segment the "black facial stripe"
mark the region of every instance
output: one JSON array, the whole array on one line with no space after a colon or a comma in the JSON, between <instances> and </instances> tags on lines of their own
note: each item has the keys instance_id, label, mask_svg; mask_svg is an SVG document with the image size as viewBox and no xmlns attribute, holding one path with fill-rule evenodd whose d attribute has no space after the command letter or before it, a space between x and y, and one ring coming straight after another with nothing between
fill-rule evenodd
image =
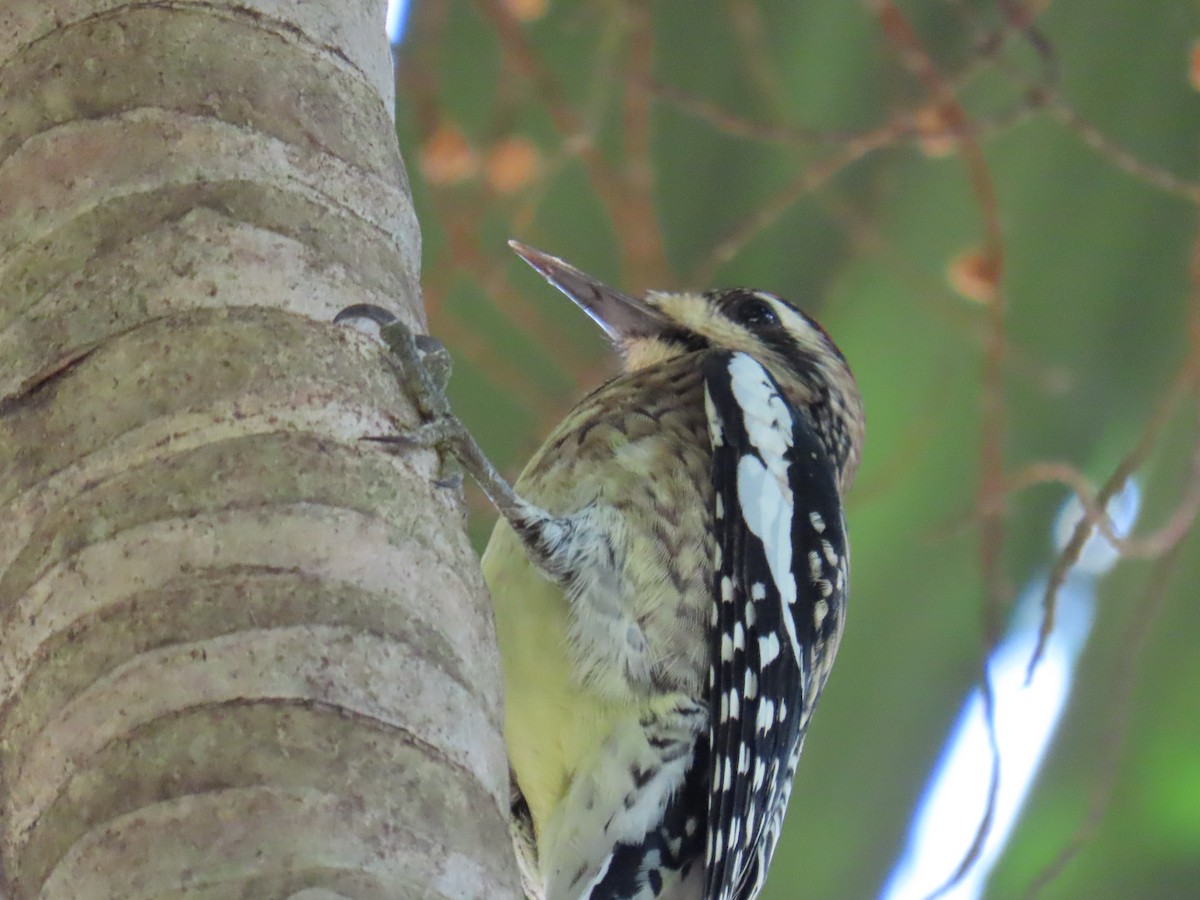
<instances>
[{"instance_id":1,"label":"black facial stripe","mask_svg":"<svg viewBox=\"0 0 1200 900\"><path fill-rule=\"evenodd\" d=\"M797 342L787 330L782 327L778 329L765 330L757 335L764 344L784 359L794 364L798 374L809 367L799 365L808 361L810 357L809 353L803 350Z\"/></svg>"},{"instance_id":2,"label":"black facial stripe","mask_svg":"<svg viewBox=\"0 0 1200 900\"><path fill-rule=\"evenodd\" d=\"M709 296L718 301L722 312L726 315L736 319L734 312L740 304L752 299L758 299L759 292L743 288L734 288L709 292Z\"/></svg>"},{"instance_id":3,"label":"black facial stripe","mask_svg":"<svg viewBox=\"0 0 1200 900\"><path fill-rule=\"evenodd\" d=\"M685 352L692 352L707 349L710 341L698 334L681 328L670 328L658 333L657 338L666 344L681 348Z\"/></svg>"},{"instance_id":4,"label":"black facial stripe","mask_svg":"<svg viewBox=\"0 0 1200 900\"><path fill-rule=\"evenodd\" d=\"M782 326L778 328L761 328L755 329L756 336L774 351L789 359L805 359L808 355ZM840 361L847 363L844 355L822 326L795 303L779 295L767 294L771 299L802 317L809 326L823 338L826 346ZM737 305L749 298L760 296L761 292L743 288L734 288L721 291L714 291L709 294L720 300L722 311L728 316Z\"/></svg>"}]
</instances>

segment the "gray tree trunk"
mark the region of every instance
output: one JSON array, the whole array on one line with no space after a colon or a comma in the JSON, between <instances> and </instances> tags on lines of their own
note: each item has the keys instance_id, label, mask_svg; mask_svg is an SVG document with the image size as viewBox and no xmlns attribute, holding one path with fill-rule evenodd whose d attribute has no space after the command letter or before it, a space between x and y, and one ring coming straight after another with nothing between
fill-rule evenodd
<instances>
[{"instance_id":1,"label":"gray tree trunk","mask_svg":"<svg viewBox=\"0 0 1200 900\"><path fill-rule=\"evenodd\" d=\"M419 322L419 235L392 121L393 85L380 0L127 3L117 0L6 0L0 7L0 508L0 882L7 898L513 897L517 891L506 828L506 761L500 734L499 672L489 610L456 496L432 486L432 454L391 455L358 437L387 432L412 415L372 339L330 321L348 303L373 302Z\"/></svg>"}]
</instances>

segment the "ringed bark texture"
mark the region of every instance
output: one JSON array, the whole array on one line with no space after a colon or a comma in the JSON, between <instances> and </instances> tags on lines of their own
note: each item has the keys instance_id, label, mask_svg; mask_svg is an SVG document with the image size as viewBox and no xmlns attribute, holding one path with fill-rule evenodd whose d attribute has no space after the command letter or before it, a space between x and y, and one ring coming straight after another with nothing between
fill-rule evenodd
<instances>
[{"instance_id":1,"label":"ringed bark texture","mask_svg":"<svg viewBox=\"0 0 1200 900\"><path fill-rule=\"evenodd\" d=\"M330 322L339 308L362 302L387 306L419 328L419 235L392 121L392 75L378 0L127 3L111 0L8 0L0 11L0 522L0 882L7 898L515 897L515 879L507 837L507 770L500 730L499 672L489 607L463 527L460 498L435 486L433 454L394 455L358 438L393 431L412 415L374 340Z\"/></svg>"}]
</instances>

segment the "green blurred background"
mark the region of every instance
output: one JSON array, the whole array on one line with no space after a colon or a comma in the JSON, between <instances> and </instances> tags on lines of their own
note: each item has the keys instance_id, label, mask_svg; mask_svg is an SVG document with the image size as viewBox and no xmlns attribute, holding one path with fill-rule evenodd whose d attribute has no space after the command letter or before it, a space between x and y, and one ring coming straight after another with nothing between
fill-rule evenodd
<instances>
[{"instance_id":1,"label":"green blurred background","mask_svg":"<svg viewBox=\"0 0 1200 900\"><path fill-rule=\"evenodd\" d=\"M913 806L963 697L980 673L989 610L977 509L985 412L985 350L997 303L1005 303L1003 459L1008 476L1034 462L1065 462L1099 485L1135 446L1190 353L1200 288L1190 271L1200 195L1200 98L1192 84L1200 5L1193 1L873 3L826 0L596 2L416 0L398 56L399 128L424 232L424 280L430 327L456 355L452 402L495 460L511 476L569 404L613 370L599 331L504 248L516 236L627 290L745 284L797 299L825 324L854 367L868 406L868 444L848 513L854 548L851 610L839 660L809 738L766 898L866 898L875 895L900 850ZM1080 851L1038 896L1063 898L1200 897L1200 552L1193 528L1172 560L1126 560L1102 583L1098 617L1068 712L988 896L1020 897L1093 816ZM1152 532L1171 517L1195 480L1192 460L1200 435L1194 389L1174 407L1138 470L1146 501L1139 532ZM996 575L1004 602L1054 559L1048 527L1067 489L1050 483L1007 494ZM1003 235L1002 293L989 299L988 280L963 283L963 256L983 247L989 220ZM995 204L982 194L962 142L938 133L958 108L977 137ZM493 517L476 497L473 535L482 546ZM922 55L936 75L922 80L913 61ZM932 90L960 105L939 114ZM1159 599L1148 592L1154 577L1169 579Z\"/></svg>"}]
</instances>

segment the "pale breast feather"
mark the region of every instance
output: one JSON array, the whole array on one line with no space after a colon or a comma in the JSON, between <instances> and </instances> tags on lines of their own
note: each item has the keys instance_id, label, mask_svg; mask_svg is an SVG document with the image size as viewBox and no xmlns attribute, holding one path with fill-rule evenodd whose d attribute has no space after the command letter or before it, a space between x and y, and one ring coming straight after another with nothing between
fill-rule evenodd
<instances>
[{"instance_id":1,"label":"pale breast feather","mask_svg":"<svg viewBox=\"0 0 1200 900\"><path fill-rule=\"evenodd\" d=\"M836 649L844 617L847 547L835 469L806 414L790 406L771 373L745 352L713 352L704 363L705 403L711 441L715 536L718 549L713 588L714 617L711 632L708 831L706 844L707 900L750 900L762 886L790 791L791 776L808 721Z\"/></svg>"}]
</instances>

